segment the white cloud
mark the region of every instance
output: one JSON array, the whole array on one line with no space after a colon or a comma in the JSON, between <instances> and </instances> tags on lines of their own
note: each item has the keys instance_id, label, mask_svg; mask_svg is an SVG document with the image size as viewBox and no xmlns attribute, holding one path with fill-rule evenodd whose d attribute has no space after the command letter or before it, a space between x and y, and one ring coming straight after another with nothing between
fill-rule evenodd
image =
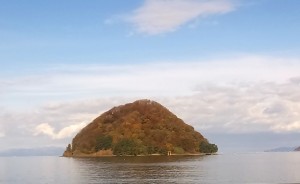
<instances>
[{"instance_id":1,"label":"white cloud","mask_svg":"<svg viewBox=\"0 0 300 184\"><path fill-rule=\"evenodd\" d=\"M100 96L104 97L127 96L139 97L144 96L156 96L160 95L169 96L176 96L193 94L196 89L208 83L223 84L250 82L271 82L282 83L293 78L292 80L296 85L300 66L299 59L287 58L280 58L260 56L237 56L227 59L184 61L172 63L167 62L130 65L122 66L118 65L106 66L85 66L85 65L74 67L67 66L56 71L44 71L42 75L29 76L31 83L26 83L26 77L10 79L10 85L3 84L0 99L3 105L9 100L10 103L18 98L18 103L25 99L26 106L28 106L26 98L34 96L35 100L40 99L44 99L46 103L50 99L68 100L94 97L96 98ZM41 78L43 78L43 83L41 86ZM31 104L35 103L32 100Z\"/></svg>"},{"instance_id":2,"label":"white cloud","mask_svg":"<svg viewBox=\"0 0 300 184\"><path fill-rule=\"evenodd\" d=\"M0 122L0 138L6 137L5 136L5 134L3 126L3 121L1 124ZM1 109L0 107L0 112L3 111L2 107ZM1 123L1 118L0 117L0 121Z\"/></svg>"},{"instance_id":3,"label":"white cloud","mask_svg":"<svg viewBox=\"0 0 300 184\"><path fill-rule=\"evenodd\" d=\"M39 124L39 125L35 127L34 134L36 136L40 134L44 134L49 136L53 139L61 139L72 136L76 133L80 131L82 128L86 126L86 123L82 122L82 123L71 125L63 128L59 131L56 134L55 132L53 127L52 127L47 123Z\"/></svg>"},{"instance_id":4,"label":"white cloud","mask_svg":"<svg viewBox=\"0 0 300 184\"><path fill-rule=\"evenodd\" d=\"M279 83L273 82L255 81L231 83L216 83L210 82L199 86L195 89L193 94L185 95L166 96L156 95L149 98L157 101L164 105L186 122L190 124L200 131L231 133L280 132L283 133L296 132L300 132L299 120L300 118L300 85L288 79L284 82ZM54 128L45 123L37 126L37 132L46 134L54 138L61 137L63 131L65 122L80 121L90 122L102 113L115 106L133 101L138 99L137 97L133 98L123 96L123 98L107 98L93 99L70 102L62 102L54 104L44 105L43 112L39 116L51 122L57 128L62 127L58 133L54 134ZM61 126L55 121L64 122ZM68 127L73 125L69 123ZM63 116L63 119L58 118Z\"/></svg>"},{"instance_id":5,"label":"white cloud","mask_svg":"<svg viewBox=\"0 0 300 184\"><path fill-rule=\"evenodd\" d=\"M146 0L143 6L134 11L132 15L130 16L129 21L134 24L138 32L149 34L157 34L174 31L175 30L182 25L183 25L200 17L201 18L208 16L227 13L233 11L236 5L234 4L232 0Z\"/></svg>"},{"instance_id":6,"label":"white cloud","mask_svg":"<svg viewBox=\"0 0 300 184\"><path fill-rule=\"evenodd\" d=\"M276 132L286 132L293 131L300 132L300 121L296 121L294 122L283 124L283 123L281 124L275 125L271 128Z\"/></svg>"},{"instance_id":7,"label":"white cloud","mask_svg":"<svg viewBox=\"0 0 300 184\"><path fill-rule=\"evenodd\" d=\"M272 82L246 82L229 85L208 84L198 89L196 94L188 96L162 98L161 102L167 106L180 117L182 117L186 122L191 124L196 127L199 131L203 130L213 132L247 133L268 132L283 133L300 132L300 125L299 121L300 117L300 86L290 82L279 84Z\"/></svg>"},{"instance_id":8,"label":"white cloud","mask_svg":"<svg viewBox=\"0 0 300 184\"><path fill-rule=\"evenodd\" d=\"M281 132L285 133L300 132L298 127L300 116L300 90L299 79L300 63L298 58L287 58L259 56L237 56L232 58L222 59L183 61L170 63L169 62L129 65L112 65L108 66L94 65L65 66L44 71L40 71L41 75L36 74L28 77L21 76L13 78L2 78L1 93L0 98L2 107L0 112L1 132L5 132L5 137L2 138L1 146L22 145L26 141L29 145L44 146L50 142L57 145L64 145L70 141L83 124L78 122L90 122L102 113L114 106L134 101L140 98L148 98L156 100L167 107L177 115L200 131L231 133L254 132ZM12 109L8 107L13 103ZM23 109L20 104L24 104Z\"/></svg>"}]
</instances>

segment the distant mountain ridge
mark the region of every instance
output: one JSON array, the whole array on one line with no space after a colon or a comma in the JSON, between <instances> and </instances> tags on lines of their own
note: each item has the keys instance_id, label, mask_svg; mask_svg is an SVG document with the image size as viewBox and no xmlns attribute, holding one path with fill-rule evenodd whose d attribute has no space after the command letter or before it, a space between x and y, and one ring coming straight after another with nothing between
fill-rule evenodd
<instances>
[{"instance_id":1,"label":"distant mountain ridge","mask_svg":"<svg viewBox=\"0 0 300 184\"><path fill-rule=\"evenodd\" d=\"M297 151L297 148L300 152L300 146L299 148L295 147L279 147L277 148L271 149L264 151L267 152L290 152Z\"/></svg>"},{"instance_id":2,"label":"distant mountain ridge","mask_svg":"<svg viewBox=\"0 0 300 184\"><path fill-rule=\"evenodd\" d=\"M300 147L299 147L294 150L295 151L300 151Z\"/></svg>"},{"instance_id":3,"label":"distant mountain ridge","mask_svg":"<svg viewBox=\"0 0 300 184\"><path fill-rule=\"evenodd\" d=\"M297 147L280 147L272 149L271 149L264 151L267 152L290 152L295 151L295 148Z\"/></svg>"},{"instance_id":4,"label":"distant mountain ridge","mask_svg":"<svg viewBox=\"0 0 300 184\"><path fill-rule=\"evenodd\" d=\"M208 142L199 132L195 131L193 127L185 123L166 108L157 102L149 100L139 100L137 101L116 107L115 107L101 115L79 132L74 138L71 144L67 148L63 156L86 156L109 155L142 155L157 154L164 155L172 153L175 154L183 154L212 153L217 151L217 146Z\"/></svg>"}]
</instances>

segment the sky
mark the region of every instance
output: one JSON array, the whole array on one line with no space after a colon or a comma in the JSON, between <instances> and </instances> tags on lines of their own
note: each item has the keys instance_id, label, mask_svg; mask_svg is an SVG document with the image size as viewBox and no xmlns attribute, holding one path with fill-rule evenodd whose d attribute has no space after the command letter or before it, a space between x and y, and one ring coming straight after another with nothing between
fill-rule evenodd
<instances>
[{"instance_id":1,"label":"sky","mask_svg":"<svg viewBox=\"0 0 300 184\"><path fill-rule=\"evenodd\" d=\"M150 99L159 102L204 135L209 141L217 144L221 152L237 152L260 151L283 146L300 146L300 10L300 1L296 0L133 0L126 1L70 0L61 1L55 0L20 0L0 0L0 150L54 146L65 147L81 129L102 113L115 106L141 99Z\"/></svg>"}]
</instances>

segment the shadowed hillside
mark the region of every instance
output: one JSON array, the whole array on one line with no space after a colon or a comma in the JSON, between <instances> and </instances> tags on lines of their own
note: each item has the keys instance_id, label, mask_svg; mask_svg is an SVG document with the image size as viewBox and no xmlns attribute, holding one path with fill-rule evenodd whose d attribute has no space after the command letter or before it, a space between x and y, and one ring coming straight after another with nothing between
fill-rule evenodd
<instances>
[{"instance_id":1,"label":"shadowed hillside","mask_svg":"<svg viewBox=\"0 0 300 184\"><path fill-rule=\"evenodd\" d=\"M205 138L191 126L186 124L180 119L166 108L156 102L148 100L141 100L131 103L115 107L104 113L80 131L73 140L71 145L68 146L63 156L89 156L114 155L140 155L159 154L166 155L170 150L172 154L187 154L208 153L217 152L217 146L213 144L209 144Z\"/></svg>"}]
</instances>

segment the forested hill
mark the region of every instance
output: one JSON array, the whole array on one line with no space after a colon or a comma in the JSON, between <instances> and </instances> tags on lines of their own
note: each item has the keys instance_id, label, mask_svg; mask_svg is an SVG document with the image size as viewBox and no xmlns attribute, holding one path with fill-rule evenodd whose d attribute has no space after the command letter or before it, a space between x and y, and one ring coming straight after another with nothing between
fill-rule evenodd
<instances>
[{"instance_id":1,"label":"forested hill","mask_svg":"<svg viewBox=\"0 0 300 184\"><path fill-rule=\"evenodd\" d=\"M104 113L89 124L78 133L73 140L71 145L68 146L63 156L78 156L106 154L121 155L133 155L166 154L171 151L172 154L194 154L202 152L203 153L212 153L217 151L217 146L213 144L209 144L205 138L191 126L185 123L166 108L156 102L148 100L139 100L134 102L116 107Z\"/></svg>"}]
</instances>

